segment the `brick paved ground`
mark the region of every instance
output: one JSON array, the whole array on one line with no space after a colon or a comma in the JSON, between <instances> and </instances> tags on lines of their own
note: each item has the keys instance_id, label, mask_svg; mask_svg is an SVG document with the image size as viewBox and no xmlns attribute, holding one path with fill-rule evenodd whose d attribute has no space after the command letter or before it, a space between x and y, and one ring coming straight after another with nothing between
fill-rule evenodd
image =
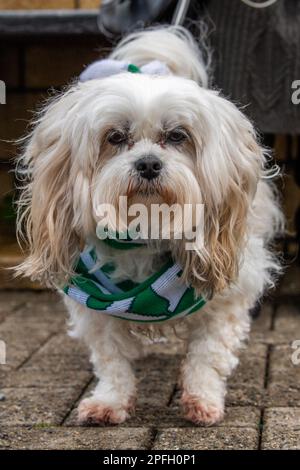
<instances>
[{"instance_id":1,"label":"brick paved ground","mask_svg":"<svg viewBox=\"0 0 300 470\"><path fill-rule=\"evenodd\" d=\"M44 292L0 291L0 338L7 343L7 365L0 365L0 448L61 449L236 449L300 449L300 365L293 365L291 342L300 338L300 309L297 296L300 292L300 272L293 266L287 273L281 287L273 300L265 303L260 317L253 322L252 333L248 348L242 353L240 366L230 381L227 399L227 410L225 420L216 427L196 427L181 419L176 384L180 360L180 343L173 337L171 343L150 346L150 357L136 364L139 381L139 396L136 415L124 425L112 427L79 427L76 423L75 409L79 399L88 393L93 380L85 349L65 335L65 314L63 306L56 295Z\"/></svg>"}]
</instances>

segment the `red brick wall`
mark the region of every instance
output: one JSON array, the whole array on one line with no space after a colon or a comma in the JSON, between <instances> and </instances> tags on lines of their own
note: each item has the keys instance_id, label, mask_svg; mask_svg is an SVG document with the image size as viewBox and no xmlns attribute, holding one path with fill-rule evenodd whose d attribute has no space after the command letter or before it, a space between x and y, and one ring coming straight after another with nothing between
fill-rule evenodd
<instances>
[{"instance_id":1,"label":"red brick wall","mask_svg":"<svg viewBox=\"0 0 300 470\"><path fill-rule=\"evenodd\" d=\"M32 39L25 41L0 42L0 79L6 83L6 104L0 104L0 288L22 287L32 287L33 285L27 281L13 280L11 271L7 271L1 268L18 264L22 257L15 240L15 229L14 218L7 218L6 214L10 212L7 205L15 192L15 184L13 170L18 149L14 141L25 135L28 124L38 106L45 98L49 97L49 89L59 90L73 79L78 76L85 66L105 53L99 39L79 37L81 38L57 39ZM21 5L25 8L26 4L35 5L47 3L48 7L58 5L56 1L42 2L12 2L0 0L0 8ZM81 1L79 5L92 7L97 3L90 0ZM61 1L59 5L66 5L67 1ZM73 2L69 1L70 5L73 6Z\"/></svg>"},{"instance_id":2,"label":"red brick wall","mask_svg":"<svg viewBox=\"0 0 300 470\"><path fill-rule=\"evenodd\" d=\"M96 41L76 42L66 40L62 43L32 43L25 46L15 45L0 46L0 79L6 83L7 91L6 104L0 106L0 160L7 161L15 155L15 147L13 143L5 142L1 139L12 140L17 139L25 133L28 122L32 117L32 112L36 107L47 95L50 88L59 88L65 85L82 71L84 66L99 57L99 45Z\"/></svg>"},{"instance_id":3,"label":"red brick wall","mask_svg":"<svg viewBox=\"0 0 300 470\"><path fill-rule=\"evenodd\" d=\"M14 43L0 44L0 79L6 83L6 104L0 105L0 286L10 287L11 285L20 287L33 286L29 283L12 281L10 272L4 271L1 267L19 263L21 255L15 241L15 233L14 218L7 218L7 203L15 191L15 185L13 173L18 146L13 141L25 135L28 124L38 106L45 98L49 97L49 89L59 90L73 79L78 76L85 66L105 53L98 39L84 38L80 37L76 39L51 40L33 39L26 43Z\"/></svg>"}]
</instances>

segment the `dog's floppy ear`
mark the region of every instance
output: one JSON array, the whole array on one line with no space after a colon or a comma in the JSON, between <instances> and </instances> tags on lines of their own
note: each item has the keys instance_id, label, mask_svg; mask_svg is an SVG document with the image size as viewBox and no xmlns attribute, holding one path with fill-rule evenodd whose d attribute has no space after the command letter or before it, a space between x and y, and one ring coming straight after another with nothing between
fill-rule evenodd
<instances>
[{"instance_id":1,"label":"dog's floppy ear","mask_svg":"<svg viewBox=\"0 0 300 470\"><path fill-rule=\"evenodd\" d=\"M19 161L20 174L24 173L25 183L21 191L17 227L20 238L26 240L29 253L24 262L16 268L16 273L24 275L51 285L61 284L72 270L72 266L78 254L80 242L76 226L74 202L74 186L80 183L80 173L74 170L71 161L70 137L66 129L69 123L70 118L68 114L74 104L71 89L67 93L51 102L40 114L33 125L33 130L28 140L23 153ZM83 189L78 187L79 192Z\"/></svg>"},{"instance_id":2,"label":"dog's floppy ear","mask_svg":"<svg viewBox=\"0 0 300 470\"><path fill-rule=\"evenodd\" d=\"M249 120L231 103L213 92L209 92L212 98L210 113L206 112L202 122L206 119L204 136L197 150L198 177L204 204L204 247L190 253L189 257L191 281L200 290L204 290L210 294L221 291L236 279L243 246L247 236L249 214L252 202L255 195L259 177L262 173L265 158L263 150L257 142L255 132Z\"/></svg>"}]
</instances>

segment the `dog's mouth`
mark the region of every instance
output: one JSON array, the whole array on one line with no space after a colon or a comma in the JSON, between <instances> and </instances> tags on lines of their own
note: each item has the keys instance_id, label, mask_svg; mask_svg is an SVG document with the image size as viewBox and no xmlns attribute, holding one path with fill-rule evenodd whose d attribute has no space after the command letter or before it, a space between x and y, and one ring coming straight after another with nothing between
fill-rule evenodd
<instances>
[{"instance_id":1,"label":"dog's mouth","mask_svg":"<svg viewBox=\"0 0 300 470\"><path fill-rule=\"evenodd\" d=\"M163 203L172 204L176 202L176 198L174 193L171 189L164 185L162 179L159 177L149 181L138 177L132 177L129 181L127 189L126 194L129 200L133 200L136 202L148 202L152 201L158 203Z\"/></svg>"}]
</instances>

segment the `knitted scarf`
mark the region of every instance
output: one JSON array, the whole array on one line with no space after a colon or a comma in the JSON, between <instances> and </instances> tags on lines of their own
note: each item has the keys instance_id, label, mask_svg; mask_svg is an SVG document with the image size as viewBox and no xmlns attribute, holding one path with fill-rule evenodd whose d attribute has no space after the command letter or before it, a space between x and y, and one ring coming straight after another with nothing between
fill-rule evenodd
<instances>
[{"instance_id":1,"label":"knitted scarf","mask_svg":"<svg viewBox=\"0 0 300 470\"><path fill-rule=\"evenodd\" d=\"M181 278L182 270L180 266L171 259L158 271L139 284L129 280L115 283L111 277L116 267L110 263L101 266L101 260L97 259L96 251L92 248L82 252L75 268L76 275L71 278L68 284L63 290L70 298L89 308L123 319L140 322L158 322L186 316L201 309L206 302L203 296L196 297L193 288L185 284ZM141 247L141 243L131 240L108 239L102 240L114 249L130 249Z\"/></svg>"}]
</instances>

